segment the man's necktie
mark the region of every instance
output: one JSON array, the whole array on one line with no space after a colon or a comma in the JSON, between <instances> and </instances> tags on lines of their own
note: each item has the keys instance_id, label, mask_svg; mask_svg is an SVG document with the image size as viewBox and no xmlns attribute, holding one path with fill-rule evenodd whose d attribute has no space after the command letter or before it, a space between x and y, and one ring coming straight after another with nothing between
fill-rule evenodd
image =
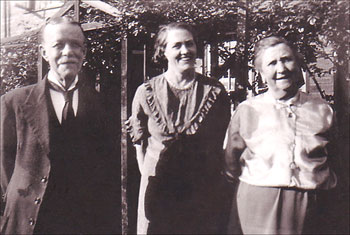
<instances>
[{"instance_id":1,"label":"man's necktie","mask_svg":"<svg viewBox=\"0 0 350 235\"><path fill-rule=\"evenodd\" d=\"M61 126L66 126L75 118L74 114L73 105L72 107L73 99L73 94L75 90L76 90L78 86L77 85L72 89L68 91L63 89L63 88L51 82L49 82L52 89L53 89L63 94L65 102L62 112Z\"/></svg>"},{"instance_id":2,"label":"man's necktie","mask_svg":"<svg viewBox=\"0 0 350 235\"><path fill-rule=\"evenodd\" d=\"M63 93L65 101L65 104L63 108L62 115L62 121L61 125L64 126L65 126L75 118L74 113L74 111L72 105L72 101L73 93L75 89L73 89L69 91L66 91Z\"/></svg>"}]
</instances>

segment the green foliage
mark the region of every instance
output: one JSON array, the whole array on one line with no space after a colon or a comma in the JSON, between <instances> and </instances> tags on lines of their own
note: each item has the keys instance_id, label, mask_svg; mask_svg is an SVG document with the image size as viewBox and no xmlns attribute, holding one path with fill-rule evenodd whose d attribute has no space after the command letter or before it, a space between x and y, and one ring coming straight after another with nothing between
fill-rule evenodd
<instances>
[{"instance_id":1,"label":"green foliage","mask_svg":"<svg viewBox=\"0 0 350 235\"><path fill-rule=\"evenodd\" d=\"M109 4L118 9L118 17L112 16L92 7L85 3L81 3L80 16L82 23L100 22L104 24L104 28L87 32L89 51L84 65L93 75L98 74L104 77L120 77L120 61L121 39L127 34L131 45L138 50L142 44L147 44L147 61L151 60L154 37L160 25L175 21L181 21L190 23L195 27L198 33L201 49L207 43L219 49L218 55L226 62L212 71L214 76L220 77L230 68L234 76L238 77L243 88L255 89L259 81L249 85L246 74L252 68L249 62L252 58L254 43L263 36L274 34L284 36L297 45L300 52L304 58L305 66L314 78L320 79L327 74L333 73L339 69L348 69L350 31L349 26L349 2L345 0L282 0L278 1L266 0L238 0L234 1L198 0L187 1L173 0L156 1L136 0L104 0ZM34 37L27 40L23 40L18 48L2 45L1 55L2 65L2 93L14 88L36 81L31 77L36 73L37 49L37 44ZM316 58L324 58L331 61L332 67L326 70L316 64ZM237 40L237 45L233 52L223 46L224 41ZM153 63L149 67L157 67ZM203 57L201 50L198 55Z\"/></svg>"},{"instance_id":2,"label":"green foliage","mask_svg":"<svg viewBox=\"0 0 350 235\"><path fill-rule=\"evenodd\" d=\"M131 38L133 42L142 45L147 44L147 60L150 61L153 53L152 49L154 37L158 30L160 25L175 21L181 21L189 23L196 27L201 44L208 43L214 44L226 40L227 36L221 32L231 31L235 31L237 14L236 13L239 7L237 2L233 1L173 1L134 1L122 0L120 1L105 1L119 10L120 16L116 17L103 13L99 10L91 7L86 4L82 4L81 13L81 18L83 23L98 22L103 22L105 25L104 29L88 32L88 39L90 51L87 64L91 70L101 74L107 74L111 75L120 73L120 42L123 36L127 35ZM151 67L160 70L155 64L151 64Z\"/></svg>"},{"instance_id":3,"label":"green foliage","mask_svg":"<svg viewBox=\"0 0 350 235\"><path fill-rule=\"evenodd\" d=\"M37 34L32 34L34 35L24 37L10 43L1 46L0 56L1 60L1 95L15 88L21 87L27 85L35 83L37 80L37 71L38 49Z\"/></svg>"},{"instance_id":4,"label":"green foliage","mask_svg":"<svg viewBox=\"0 0 350 235\"><path fill-rule=\"evenodd\" d=\"M321 79L325 76L333 73L341 66L345 66L349 58L350 26L349 25L349 2L345 0L310 0L306 1L302 0L263 1L252 0L249 6L250 12L248 12L247 26L248 30L248 39L247 44L249 49L248 57L252 60L253 46L258 39L271 34L283 36L296 45L303 56L305 64L304 68L310 73L312 77ZM332 67L327 70L319 66L315 61L319 58L327 59L332 63ZM324 98L332 98L327 96L323 93ZM337 54L343 51L342 55Z\"/></svg>"},{"instance_id":5,"label":"green foliage","mask_svg":"<svg viewBox=\"0 0 350 235\"><path fill-rule=\"evenodd\" d=\"M341 65L345 65L349 55L349 42L350 36L348 16L349 12L349 3L344 0L325 0L321 1L315 0L290 0L272 1L264 0L232 1L200 1L196 0L188 1L171 0L167 1L148 1L126 0L118 1L107 1L121 12L120 17L103 16L96 10L89 8L86 12L85 18L94 21L104 21L109 29L105 30L106 35L110 29L113 33L110 39L105 43L101 41L105 48L111 48L110 41L119 42L123 35L127 35L137 37L140 43L151 45L152 40L160 25L175 21L182 21L194 25L199 35L201 49L204 44L218 45L219 55L225 62L222 66L214 67L213 75L220 78L230 67L233 76L241 78L239 82L245 88L256 89L260 81L254 81L254 84L248 84L245 74L253 67L248 62L253 58L253 46L257 40L271 34L283 36L295 44L303 56L305 64L304 69L308 71L315 81L335 72ZM325 69L319 66L316 62L317 58L323 58L331 61L333 67ZM238 43L233 53L223 46L223 42L236 39ZM96 31L95 39L109 37ZM148 61L152 54L151 50L148 54ZM338 51L344 52L339 56ZM117 53L119 48L115 47ZM97 54L101 52L96 49ZM113 67L113 62L109 65Z\"/></svg>"}]
</instances>

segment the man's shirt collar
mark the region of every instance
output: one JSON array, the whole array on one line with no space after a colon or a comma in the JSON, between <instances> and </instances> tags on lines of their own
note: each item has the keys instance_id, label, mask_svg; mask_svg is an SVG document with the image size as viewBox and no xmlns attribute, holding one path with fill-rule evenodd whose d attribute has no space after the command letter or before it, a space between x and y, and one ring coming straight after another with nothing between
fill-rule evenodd
<instances>
[{"instance_id":1,"label":"man's shirt collar","mask_svg":"<svg viewBox=\"0 0 350 235\"><path fill-rule=\"evenodd\" d=\"M62 88L64 89L62 90L66 90L65 87L65 83L64 79L62 82L61 79L56 75L58 74L54 73L51 69L48 74L48 80L53 83L57 85ZM78 76L77 74L74 80L68 89L67 89L68 91L74 89L78 82Z\"/></svg>"}]
</instances>

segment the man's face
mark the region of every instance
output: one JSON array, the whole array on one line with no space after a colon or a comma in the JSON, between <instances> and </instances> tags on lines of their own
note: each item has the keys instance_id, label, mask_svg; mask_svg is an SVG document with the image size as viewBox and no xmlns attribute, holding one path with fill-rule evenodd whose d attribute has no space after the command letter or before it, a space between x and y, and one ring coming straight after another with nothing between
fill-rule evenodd
<instances>
[{"instance_id":1,"label":"man's face","mask_svg":"<svg viewBox=\"0 0 350 235\"><path fill-rule=\"evenodd\" d=\"M282 43L268 48L262 53L261 58L261 64L260 73L262 77L266 80L269 88L276 98L280 99L284 99L293 96L297 89L296 83L298 76L298 70L299 68L292 50L288 45Z\"/></svg>"},{"instance_id":2,"label":"man's face","mask_svg":"<svg viewBox=\"0 0 350 235\"><path fill-rule=\"evenodd\" d=\"M84 36L79 26L66 23L50 25L47 25L44 31L43 36L43 42L40 46L42 56L49 64L52 71L58 75L59 79L68 82L72 82L81 69L83 61L85 57L85 53L86 51L84 41Z\"/></svg>"}]
</instances>

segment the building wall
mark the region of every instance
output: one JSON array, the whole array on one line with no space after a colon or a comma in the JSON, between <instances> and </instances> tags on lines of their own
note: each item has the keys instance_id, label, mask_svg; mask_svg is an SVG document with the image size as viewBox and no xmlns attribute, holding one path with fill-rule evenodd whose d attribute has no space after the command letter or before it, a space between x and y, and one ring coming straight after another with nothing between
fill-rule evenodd
<instances>
[{"instance_id":1,"label":"building wall","mask_svg":"<svg viewBox=\"0 0 350 235\"><path fill-rule=\"evenodd\" d=\"M33 0L21 1L4 0L0 1L1 13L1 38L16 36L20 35L25 32L39 28L45 20L46 18L55 14L64 3L64 0L55 0L47 1Z\"/></svg>"}]
</instances>

